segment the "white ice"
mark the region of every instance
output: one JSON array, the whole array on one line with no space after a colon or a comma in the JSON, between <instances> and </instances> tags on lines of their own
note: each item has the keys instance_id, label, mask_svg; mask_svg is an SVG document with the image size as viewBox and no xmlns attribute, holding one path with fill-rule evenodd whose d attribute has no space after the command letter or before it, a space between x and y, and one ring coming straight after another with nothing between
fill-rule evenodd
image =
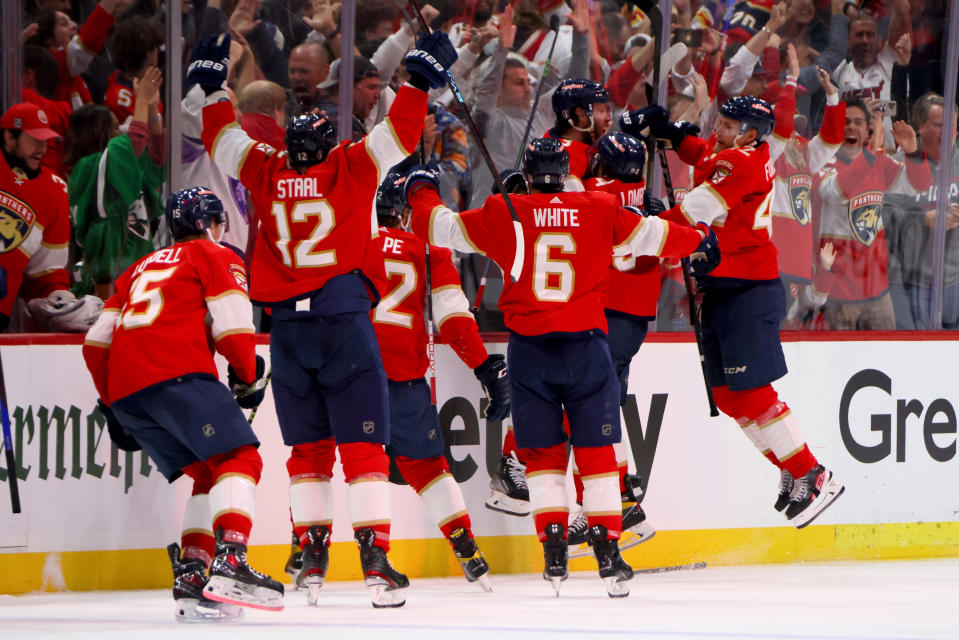
<instances>
[{"instance_id":1,"label":"white ice","mask_svg":"<svg viewBox=\"0 0 959 640\"><path fill-rule=\"evenodd\" d=\"M148 638L258 640L268 639L473 640L586 638L747 639L837 639L846 640L959 638L959 558L912 561L843 562L706 568L635 576L629 598L610 600L594 572L573 572L557 598L538 574L492 576L494 593L487 595L461 578L414 579L404 608L374 611L360 582L331 582L324 586L319 607L307 607L304 593L289 592L284 612L248 611L244 620L226 624L185 625L173 622L173 604L169 590L68 593L42 593L0 597L0 638L63 639Z\"/></svg>"}]
</instances>

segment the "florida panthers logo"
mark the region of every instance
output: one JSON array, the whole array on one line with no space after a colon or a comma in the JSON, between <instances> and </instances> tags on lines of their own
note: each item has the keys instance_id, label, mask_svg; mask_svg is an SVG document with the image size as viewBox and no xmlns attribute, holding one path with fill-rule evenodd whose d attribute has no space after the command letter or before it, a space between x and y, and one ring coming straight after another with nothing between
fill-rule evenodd
<instances>
[{"instance_id":1,"label":"florida panthers logo","mask_svg":"<svg viewBox=\"0 0 959 640\"><path fill-rule=\"evenodd\" d=\"M36 218L34 211L25 203L4 191L0 191L0 254L14 250L22 243L29 233Z\"/></svg>"},{"instance_id":2,"label":"florida panthers logo","mask_svg":"<svg viewBox=\"0 0 959 640\"><path fill-rule=\"evenodd\" d=\"M792 214L801 226L806 226L809 222L811 218L811 208L810 197L812 182L811 176L802 174L797 174L789 177L789 192L791 203Z\"/></svg>"},{"instance_id":3,"label":"florida panthers logo","mask_svg":"<svg viewBox=\"0 0 959 640\"><path fill-rule=\"evenodd\" d=\"M880 213L883 201L883 192L867 192L850 200L848 208L848 215L851 229L855 237L864 245L869 246L873 243L883 227Z\"/></svg>"}]
</instances>

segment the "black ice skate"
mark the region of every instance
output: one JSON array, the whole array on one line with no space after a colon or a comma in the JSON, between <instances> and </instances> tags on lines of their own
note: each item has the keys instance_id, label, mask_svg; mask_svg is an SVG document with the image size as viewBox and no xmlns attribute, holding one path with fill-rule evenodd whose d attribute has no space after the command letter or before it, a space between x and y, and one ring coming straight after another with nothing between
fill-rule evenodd
<instances>
[{"instance_id":1,"label":"black ice skate","mask_svg":"<svg viewBox=\"0 0 959 640\"><path fill-rule=\"evenodd\" d=\"M546 539L542 541L544 552L544 570L543 575L544 579L551 583L557 597L559 596L561 583L568 578L568 548L565 536L565 527L560 524L554 523L546 526L545 531Z\"/></svg>"},{"instance_id":2,"label":"black ice skate","mask_svg":"<svg viewBox=\"0 0 959 640\"><path fill-rule=\"evenodd\" d=\"M781 474L779 486L779 492L774 507L777 511L782 511L789 505L791 492L793 488L795 480L792 474L785 469L781 469Z\"/></svg>"},{"instance_id":3,"label":"black ice skate","mask_svg":"<svg viewBox=\"0 0 959 640\"><path fill-rule=\"evenodd\" d=\"M292 536L290 553L284 569L285 573L294 581L302 566L302 551L299 539L295 532L290 535Z\"/></svg>"},{"instance_id":4,"label":"black ice skate","mask_svg":"<svg viewBox=\"0 0 959 640\"><path fill-rule=\"evenodd\" d=\"M786 517L792 521L799 530L810 524L844 492L844 486L835 479L831 471L818 464L800 478L797 478L791 492L789 505L786 509Z\"/></svg>"},{"instance_id":5,"label":"black ice skate","mask_svg":"<svg viewBox=\"0 0 959 640\"><path fill-rule=\"evenodd\" d=\"M174 614L177 622L220 622L243 617L243 609L234 605L211 600L202 593L207 581L206 566L201 559L180 557L180 545L173 541L166 549L170 557L170 565L173 569L173 599L176 603Z\"/></svg>"},{"instance_id":6,"label":"black ice skate","mask_svg":"<svg viewBox=\"0 0 959 640\"><path fill-rule=\"evenodd\" d=\"M372 605L377 608L386 608L399 607L405 604L405 589L410 585L407 576L395 570L391 565L385 551L380 547L374 544L375 538L375 532L369 528L364 528L355 532L355 539L359 548L361 564L366 585L370 588Z\"/></svg>"},{"instance_id":7,"label":"black ice skate","mask_svg":"<svg viewBox=\"0 0 959 640\"><path fill-rule=\"evenodd\" d=\"M319 525L312 525L307 531L308 542L303 548L301 554L301 567L295 578L295 584L298 590L307 590L307 604L316 605L319 597L319 592L324 583L329 563L329 549L330 527Z\"/></svg>"},{"instance_id":8,"label":"black ice skate","mask_svg":"<svg viewBox=\"0 0 959 640\"><path fill-rule=\"evenodd\" d=\"M493 592L488 576L489 566L484 556L473 539L464 528L458 528L450 534L449 539L456 557L468 582L476 582L485 592Z\"/></svg>"},{"instance_id":9,"label":"black ice skate","mask_svg":"<svg viewBox=\"0 0 959 640\"><path fill-rule=\"evenodd\" d=\"M210 568L210 578L203 591L208 598L221 602L265 610L278 611L284 608L283 600L284 586L270 577L255 570L248 563L246 557L247 548L243 543L222 541L223 532L220 528L217 532L216 554Z\"/></svg>"},{"instance_id":10,"label":"black ice skate","mask_svg":"<svg viewBox=\"0 0 959 640\"><path fill-rule=\"evenodd\" d=\"M625 597L629 595L629 582L633 576L633 570L621 557L617 540L608 538L608 530L602 525L595 525L588 530L588 540L597 561L599 573L605 584L608 595L612 598Z\"/></svg>"},{"instance_id":11,"label":"black ice skate","mask_svg":"<svg viewBox=\"0 0 959 640\"><path fill-rule=\"evenodd\" d=\"M511 456L502 456L496 471L490 478L491 495L487 499L485 505L488 509L516 516L527 516L530 512L529 493L525 475L525 465L520 463L514 451Z\"/></svg>"},{"instance_id":12,"label":"black ice skate","mask_svg":"<svg viewBox=\"0 0 959 640\"><path fill-rule=\"evenodd\" d=\"M640 486L641 480L637 475L627 474L625 480L626 490L621 494L622 512L622 536L619 542L619 549L625 550L647 541L655 535L656 531L647 521L646 515L640 504L643 494ZM589 528L585 512L581 510L570 524L568 538L571 559L586 557L592 554L588 540L587 532Z\"/></svg>"}]
</instances>

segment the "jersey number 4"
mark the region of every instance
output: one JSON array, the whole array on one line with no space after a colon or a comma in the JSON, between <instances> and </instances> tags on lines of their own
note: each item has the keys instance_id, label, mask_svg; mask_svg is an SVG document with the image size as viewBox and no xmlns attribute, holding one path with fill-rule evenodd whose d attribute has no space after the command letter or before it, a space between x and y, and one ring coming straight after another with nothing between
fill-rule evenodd
<instances>
[{"instance_id":1,"label":"jersey number 4","mask_svg":"<svg viewBox=\"0 0 959 640\"><path fill-rule=\"evenodd\" d=\"M333 210L326 199L298 201L294 204L288 218L285 204L281 202L273 202L271 212L276 222L277 237L275 245L285 266L296 268L323 267L336 264L336 253L334 249L319 251L315 250L316 246L326 238L334 228L335 222ZM309 236L295 241L291 250L291 244L294 240L291 234L290 223L302 223L315 216L317 220Z\"/></svg>"}]
</instances>

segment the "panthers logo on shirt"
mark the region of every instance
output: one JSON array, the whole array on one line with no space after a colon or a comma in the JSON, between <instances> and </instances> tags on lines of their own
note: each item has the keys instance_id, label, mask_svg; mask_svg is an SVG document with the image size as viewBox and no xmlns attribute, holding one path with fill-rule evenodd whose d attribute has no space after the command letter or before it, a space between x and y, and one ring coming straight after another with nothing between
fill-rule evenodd
<instances>
[{"instance_id":1,"label":"panthers logo on shirt","mask_svg":"<svg viewBox=\"0 0 959 640\"><path fill-rule=\"evenodd\" d=\"M882 221L880 213L883 201L883 192L874 191L862 194L850 200L848 208L849 222L854 235L862 244L869 246L873 243L882 227Z\"/></svg>"},{"instance_id":2,"label":"panthers logo on shirt","mask_svg":"<svg viewBox=\"0 0 959 640\"><path fill-rule=\"evenodd\" d=\"M803 174L797 174L789 177L789 190L791 205L791 209L794 217L801 226L806 226L809 222L811 218L811 211L810 196L812 184L812 180L811 176Z\"/></svg>"},{"instance_id":3,"label":"panthers logo on shirt","mask_svg":"<svg viewBox=\"0 0 959 640\"><path fill-rule=\"evenodd\" d=\"M4 191L0 191L0 253L6 253L17 248L28 235L36 218L35 212L24 202Z\"/></svg>"}]
</instances>

